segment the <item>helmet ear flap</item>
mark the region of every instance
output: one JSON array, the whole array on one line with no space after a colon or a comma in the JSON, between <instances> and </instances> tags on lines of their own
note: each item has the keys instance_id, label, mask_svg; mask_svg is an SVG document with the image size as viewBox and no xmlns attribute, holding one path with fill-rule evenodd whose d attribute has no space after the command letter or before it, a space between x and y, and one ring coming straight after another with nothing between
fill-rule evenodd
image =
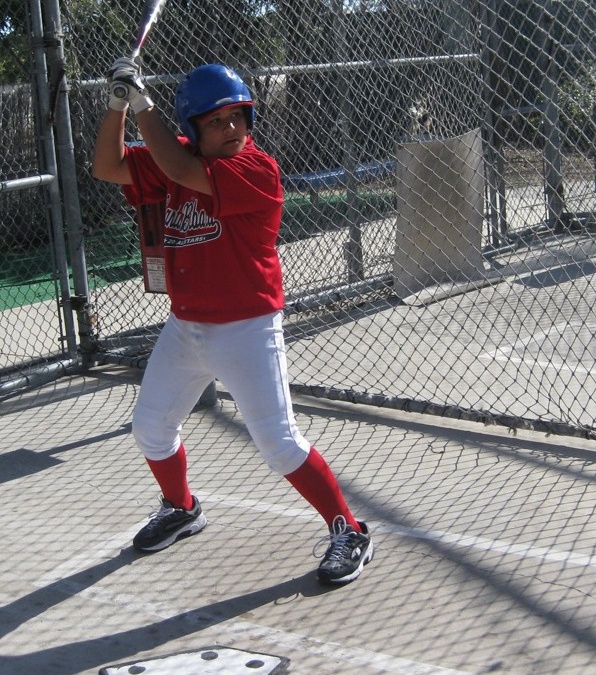
<instances>
[{"instance_id":1,"label":"helmet ear flap","mask_svg":"<svg viewBox=\"0 0 596 675\"><path fill-rule=\"evenodd\" d=\"M248 131L251 132L254 124L255 117L254 106L243 106L243 110L246 121Z\"/></svg>"},{"instance_id":2,"label":"helmet ear flap","mask_svg":"<svg viewBox=\"0 0 596 675\"><path fill-rule=\"evenodd\" d=\"M192 138L188 133L184 134L191 140L194 145L198 144L200 140L200 132L199 127L196 120L198 116L190 118L187 125L192 131Z\"/></svg>"}]
</instances>

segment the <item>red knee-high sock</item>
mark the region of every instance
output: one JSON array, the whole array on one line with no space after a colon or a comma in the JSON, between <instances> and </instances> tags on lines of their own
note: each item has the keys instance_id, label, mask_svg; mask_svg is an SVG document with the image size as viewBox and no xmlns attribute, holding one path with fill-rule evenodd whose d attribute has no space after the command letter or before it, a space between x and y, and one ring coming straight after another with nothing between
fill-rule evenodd
<instances>
[{"instance_id":1,"label":"red knee-high sock","mask_svg":"<svg viewBox=\"0 0 596 675\"><path fill-rule=\"evenodd\" d=\"M333 473L325 460L314 447L311 447L309 454L305 462L296 470L285 477L302 496L320 513L330 528L335 517L339 515L344 517L348 525L352 526L358 533L361 529L347 505L340 487Z\"/></svg>"},{"instance_id":2,"label":"red knee-high sock","mask_svg":"<svg viewBox=\"0 0 596 675\"><path fill-rule=\"evenodd\" d=\"M191 509L193 505L193 499L187 481L187 466L186 453L183 444L180 444L177 452L164 460L155 461L147 458L146 460L151 470L161 489L164 499L171 503L175 508Z\"/></svg>"}]
</instances>

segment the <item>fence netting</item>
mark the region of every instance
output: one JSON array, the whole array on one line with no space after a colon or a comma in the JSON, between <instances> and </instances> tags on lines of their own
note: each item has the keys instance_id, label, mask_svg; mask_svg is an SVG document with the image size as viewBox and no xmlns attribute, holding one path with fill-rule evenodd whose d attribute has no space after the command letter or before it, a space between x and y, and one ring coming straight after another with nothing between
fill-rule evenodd
<instances>
[{"instance_id":1,"label":"fence netting","mask_svg":"<svg viewBox=\"0 0 596 675\"><path fill-rule=\"evenodd\" d=\"M47 369L49 364L68 356L69 348L60 309L61 299L68 299L68 283L60 284L67 277L67 267L59 219L52 220L51 213L59 214L59 198L55 173L51 175L47 126L41 124L43 102L36 89L46 81L41 70L42 63L35 59L29 38L33 29L33 17L23 9L8 19L3 8L0 29L0 353L0 392L10 382L19 387L30 383L29 375L32 367L43 365Z\"/></svg>"},{"instance_id":2,"label":"fence netting","mask_svg":"<svg viewBox=\"0 0 596 675\"><path fill-rule=\"evenodd\" d=\"M249 84L256 103L255 142L278 160L284 180L285 204L279 250L285 275L288 352L292 385L296 391L346 400L589 436L596 431L595 412L596 171L594 145L596 126L596 11L591 1L447 0L262 2L171 0L142 50L142 72L152 98L175 130L174 93L181 76L201 63L222 62L236 69ZM93 361L142 365L169 311L166 296L145 292L136 213L125 203L119 188L95 181L89 173L95 135L106 106L105 72L116 57L129 53L141 10L139 2L62 0L60 6L78 194L89 287L88 309L93 331L84 353ZM15 220L28 218L20 203L4 206L2 228L15 238L3 255L19 254L10 266L16 276L24 232ZM13 171L19 171L24 145L15 148L3 114L2 141ZM126 142L142 142L133 121L128 122Z\"/></svg>"}]
</instances>

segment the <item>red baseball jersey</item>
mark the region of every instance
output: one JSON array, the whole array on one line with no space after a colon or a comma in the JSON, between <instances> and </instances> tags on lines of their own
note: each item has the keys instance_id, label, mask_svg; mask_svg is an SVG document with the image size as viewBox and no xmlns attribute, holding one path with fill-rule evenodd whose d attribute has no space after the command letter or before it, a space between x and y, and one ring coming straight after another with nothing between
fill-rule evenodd
<instances>
[{"instance_id":1,"label":"red baseball jersey","mask_svg":"<svg viewBox=\"0 0 596 675\"><path fill-rule=\"evenodd\" d=\"M145 146L126 147L126 155L133 181L132 185L122 186L126 199L134 206L165 201L164 246L167 290L171 301L172 312L182 320L213 323L223 323L260 316L283 308L282 273L276 246L282 215L283 197L279 168L276 161L258 148L249 136L243 150L232 158L201 158L210 180L212 195L199 193L169 180L157 166ZM186 137L180 141L192 149Z\"/></svg>"}]
</instances>

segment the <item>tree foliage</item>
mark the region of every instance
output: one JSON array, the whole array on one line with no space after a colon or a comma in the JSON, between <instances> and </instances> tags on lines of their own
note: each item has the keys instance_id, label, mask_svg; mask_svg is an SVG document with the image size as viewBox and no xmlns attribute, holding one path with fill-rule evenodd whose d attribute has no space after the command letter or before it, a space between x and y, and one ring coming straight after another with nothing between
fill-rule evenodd
<instances>
[{"instance_id":1,"label":"tree foliage","mask_svg":"<svg viewBox=\"0 0 596 675\"><path fill-rule=\"evenodd\" d=\"M0 16L0 84L14 84L28 79L29 61L27 33L28 19L26 4L23 0L4 0Z\"/></svg>"}]
</instances>

